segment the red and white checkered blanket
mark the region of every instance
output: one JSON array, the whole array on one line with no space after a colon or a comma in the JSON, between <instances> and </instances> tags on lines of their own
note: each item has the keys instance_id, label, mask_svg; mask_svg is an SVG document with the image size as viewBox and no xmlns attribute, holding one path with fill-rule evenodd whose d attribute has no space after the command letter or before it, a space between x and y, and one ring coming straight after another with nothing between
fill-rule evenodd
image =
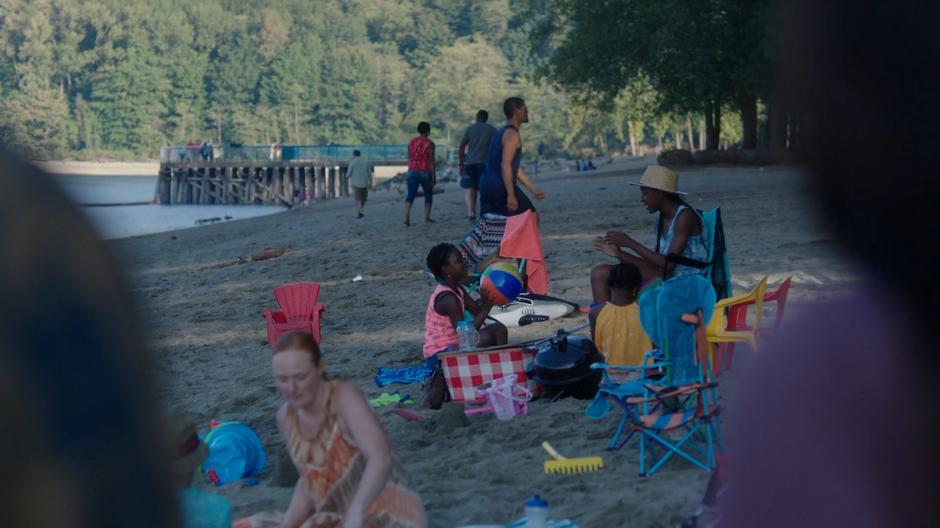
<instances>
[{"instance_id":1,"label":"red and white checkered blanket","mask_svg":"<svg viewBox=\"0 0 940 528\"><path fill-rule=\"evenodd\" d=\"M483 402L485 398L477 393L476 388L484 383L515 373L519 384L526 385L527 379L525 372L530 363L534 360L534 351L530 353L524 353L522 348L509 348L499 350L472 352L453 352L443 353L438 356L442 363L444 376L452 399L455 403Z\"/></svg>"}]
</instances>

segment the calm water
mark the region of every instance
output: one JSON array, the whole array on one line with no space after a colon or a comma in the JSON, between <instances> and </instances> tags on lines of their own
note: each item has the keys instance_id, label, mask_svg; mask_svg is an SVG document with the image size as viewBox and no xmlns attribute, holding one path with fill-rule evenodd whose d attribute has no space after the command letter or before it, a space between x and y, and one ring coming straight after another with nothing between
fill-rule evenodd
<instances>
[{"instance_id":1,"label":"calm water","mask_svg":"<svg viewBox=\"0 0 940 528\"><path fill-rule=\"evenodd\" d=\"M219 218L225 221L267 215L286 210L280 206L212 205L183 205L165 206L151 205L157 177L87 176L57 176L56 180L70 197L78 204L104 239L122 238L186 228L196 227L196 220ZM139 203L147 201L147 205L88 206L94 204Z\"/></svg>"}]
</instances>

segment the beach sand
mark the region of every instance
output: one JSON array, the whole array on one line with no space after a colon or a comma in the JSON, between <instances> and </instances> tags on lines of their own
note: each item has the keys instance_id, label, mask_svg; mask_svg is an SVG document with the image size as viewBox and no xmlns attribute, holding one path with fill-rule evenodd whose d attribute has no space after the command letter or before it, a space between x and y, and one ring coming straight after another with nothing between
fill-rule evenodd
<instances>
[{"instance_id":1,"label":"beach sand","mask_svg":"<svg viewBox=\"0 0 940 528\"><path fill-rule=\"evenodd\" d=\"M160 163L156 161L134 162L99 161L85 161L64 160L60 161L39 161L33 162L46 171L58 175L120 176L150 176L154 177L158 175Z\"/></svg>"},{"instance_id":2,"label":"beach sand","mask_svg":"<svg viewBox=\"0 0 940 528\"><path fill-rule=\"evenodd\" d=\"M323 350L328 373L361 386L369 396L398 389L420 399L418 385L376 388L372 380L377 368L409 366L421 361L424 311L433 286L422 272L426 252L436 242L460 240L470 228L460 188L449 182L445 193L435 195L434 224L401 225L402 196L395 190L370 194L363 220L357 220L351 198L324 202L276 215L112 242L112 247L125 265L128 282L137 299L156 361L166 403L193 412L207 426L210 419L243 421L260 434L271 457L257 486L212 488L231 499L237 517L263 510L287 508L292 489L275 485L276 454L283 449L273 416L281 401L270 372L270 359L261 307L275 307L272 289L284 283L307 281L321 282L320 300L327 307L323 320ZM490 416L471 417L467 426L441 412L423 421L407 421L382 409L378 411L399 459L427 505L431 526L448 527L464 524L507 523L522 516L522 503L536 491L549 500L552 518L570 518L582 527L633 526L673 526L697 505L708 476L685 461L674 459L652 478L638 478L638 449L635 441L615 453L604 450L619 416L591 422L582 415L586 402L571 400L531 402L528 415L503 424ZM819 226L812 194L800 171L792 167L742 168L709 167L681 170L680 188L690 193L686 201L700 208L722 207L736 292L744 292L769 274L771 287L792 275L788 313L850 289L858 272L839 254L833 241ZM652 246L655 218L643 209L637 188L626 184L637 180L648 159L613 163L588 173L548 172L536 179L549 198L537 204L550 277L550 293L574 301L590 303L589 269L607 258L592 250L591 238L611 228L621 229ZM605 470L576 476L546 476L541 440L548 440L565 456L602 455ZM511 341L541 336L584 321L583 315L510 330ZM289 247L281 257L249 262L243 258L266 248ZM747 359L739 352L736 367L721 377L725 395ZM723 417L733 413L733 402L724 401Z\"/></svg>"}]
</instances>

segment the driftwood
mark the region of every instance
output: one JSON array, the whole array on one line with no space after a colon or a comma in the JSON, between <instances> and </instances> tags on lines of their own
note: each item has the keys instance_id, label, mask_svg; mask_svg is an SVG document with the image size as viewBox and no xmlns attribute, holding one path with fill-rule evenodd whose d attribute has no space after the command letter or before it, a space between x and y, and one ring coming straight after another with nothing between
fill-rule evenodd
<instances>
[{"instance_id":1,"label":"driftwood","mask_svg":"<svg viewBox=\"0 0 940 528\"><path fill-rule=\"evenodd\" d=\"M210 269L217 269L254 262L266 260L279 257L289 251L289 247L281 247L279 248L265 248L264 250L256 252L247 257L238 257L234 259L218 262L201 268L201 270Z\"/></svg>"},{"instance_id":2,"label":"driftwood","mask_svg":"<svg viewBox=\"0 0 940 528\"><path fill-rule=\"evenodd\" d=\"M285 253L290 249L287 247L282 247L280 248L266 248L263 250L252 254L249 258L252 261L260 261L278 257Z\"/></svg>"},{"instance_id":3,"label":"driftwood","mask_svg":"<svg viewBox=\"0 0 940 528\"><path fill-rule=\"evenodd\" d=\"M243 264L248 262L248 260L242 257L238 257L237 259L230 260L217 263L201 268L202 269L218 269Z\"/></svg>"}]
</instances>

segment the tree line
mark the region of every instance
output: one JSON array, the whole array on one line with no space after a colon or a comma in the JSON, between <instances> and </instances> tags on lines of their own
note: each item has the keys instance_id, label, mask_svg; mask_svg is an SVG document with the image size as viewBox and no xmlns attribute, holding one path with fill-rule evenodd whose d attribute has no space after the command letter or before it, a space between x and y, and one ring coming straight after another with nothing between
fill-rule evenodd
<instances>
[{"instance_id":1,"label":"tree line","mask_svg":"<svg viewBox=\"0 0 940 528\"><path fill-rule=\"evenodd\" d=\"M718 149L723 133L727 133L723 123L732 117L734 140L744 149L757 149L759 136L766 147L785 148L787 127L796 125L795 117L773 102L774 1L767 0L551 0L553 9L544 9L545 0L525 0L531 17L539 20L532 38L533 49L552 49L550 60L541 67L541 75L552 79L595 108L618 114L618 122L627 122L631 135L641 122L661 122L657 129L672 128L680 139L684 122L691 147L693 119L698 120L705 135L700 148Z\"/></svg>"},{"instance_id":2,"label":"tree line","mask_svg":"<svg viewBox=\"0 0 940 528\"><path fill-rule=\"evenodd\" d=\"M281 143L308 144L403 143L413 136L417 121L430 121L436 141L454 146L478 109L488 109L494 122L501 119L500 103L509 94L526 97L533 119L523 138L529 146L543 141L553 154L594 155L637 152L643 146L701 146L703 136L715 139L706 146L716 147L719 128L728 144L750 136L747 107L731 103L749 97L755 101L760 91L740 90L713 96L705 68L685 70L699 80L681 84L682 98L662 86L672 78L638 63L623 63L612 76L601 33L586 29L604 21L585 16L586 2L558 0L272 0L207 0L196 2L173 0L8 0L0 6L0 140L36 158L80 157L154 158L162 146L198 139L215 143ZM635 19L611 36L624 46L638 45L625 30L656 21ZM743 127L715 118L721 110L741 113Z\"/></svg>"}]
</instances>

